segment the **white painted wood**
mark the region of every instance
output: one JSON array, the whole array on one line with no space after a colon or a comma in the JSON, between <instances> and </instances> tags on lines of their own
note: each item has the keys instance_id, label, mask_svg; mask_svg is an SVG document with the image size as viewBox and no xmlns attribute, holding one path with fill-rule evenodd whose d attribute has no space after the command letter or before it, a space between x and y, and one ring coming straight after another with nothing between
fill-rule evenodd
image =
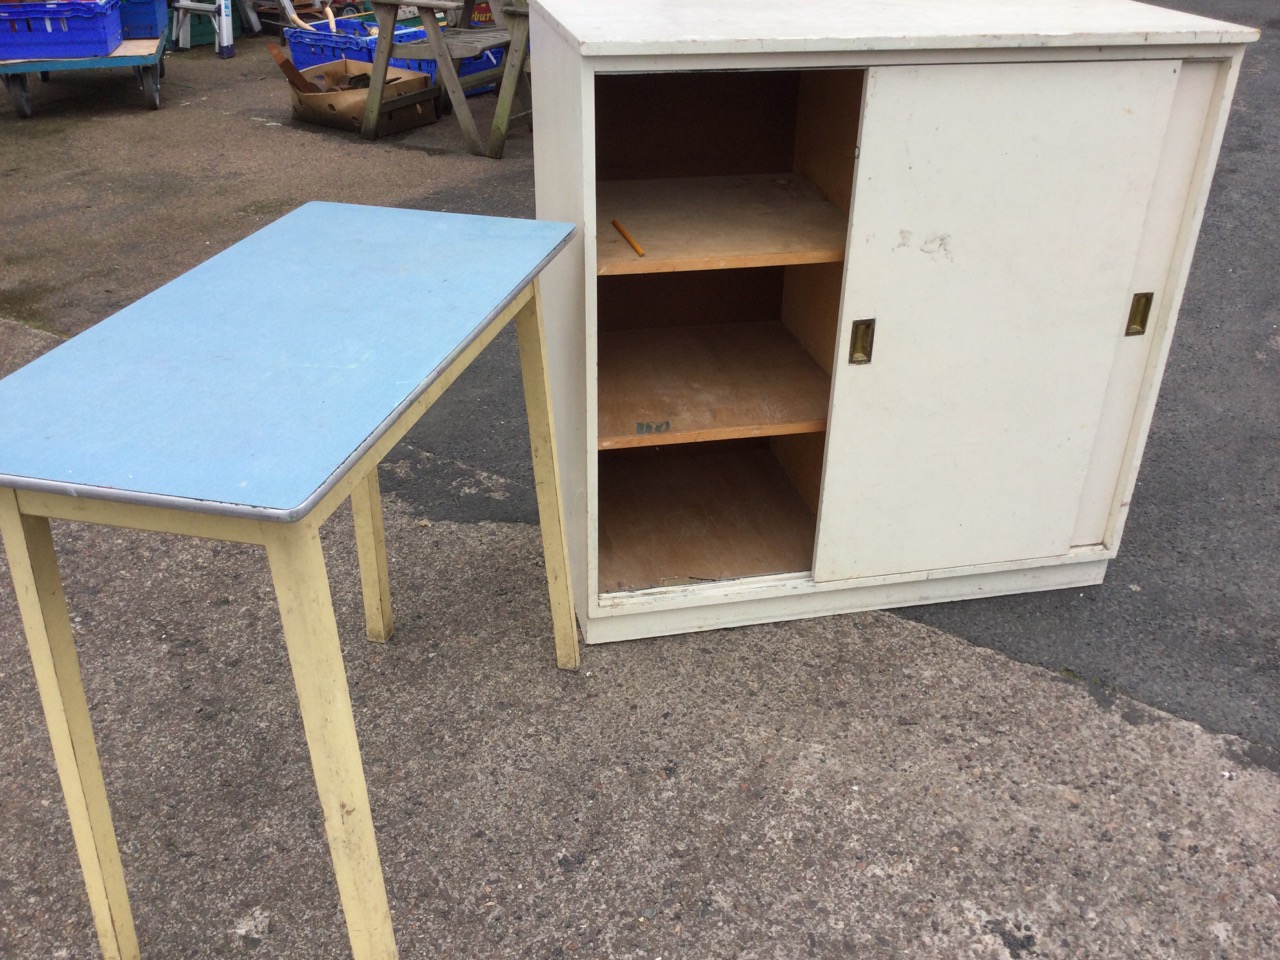
<instances>
[{"instance_id":1,"label":"white painted wood","mask_svg":"<svg viewBox=\"0 0 1280 960\"><path fill-rule=\"evenodd\" d=\"M872 0L809 0L802 8L786 9L769 0L644 0L532 0L531 9L577 46L583 56L698 53L702 54L927 49L1086 47L1143 44L1248 42L1258 37L1257 30L1125 0Z\"/></svg>"},{"instance_id":2,"label":"white painted wood","mask_svg":"<svg viewBox=\"0 0 1280 960\"><path fill-rule=\"evenodd\" d=\"M640 607L624 615L591 619L584 632L587 643L594 644L724 628L897 607L1093 585L1103 582L1108 560L1094 559L1051 566L1031 566L987 573L965 574L909 581L890 581L868 586L839 585L839 589L813 590L813 581L797 577L790 593L732 594L723 602L669 607Z\"/></svg>"},{"instance_id":3,"label":"white painted wood","mask_svg":"<svg viewBox=\"0 0 1280 960\"><path fill-rule=\"evenodd\" d=\"M1164 59L1171 60L1227 58L1244 49L1244 45L1212 45L1173 44L1164 46L1141 45L1096 47L1085 51L1070 47L1046 47L1031 54L1024 48L938 49L890 49L870 51L833 51L705 54L701 53L683 53L678 56L645 55L594 57L584 60L595 73L649 73L673 70L700 71L820 69L935 64L1058 62Z\"/></svg>"},{"instance_id":4,"label":"white painted wood","mask_svg":"<svg viewBox=\"0 0 1280 960\"><path fill-rule=\"evenodd\" d=\"M595 403L589 399L589 372L586 317L588 309L584 259L595 249L594 232L588 221L594 218L594 147L591 141L593 80L574 50L538 16L530 16L531 49L536 51L536 67L531 76L534 115L538 118L534 135L537 161L535 171L536 211L539 218L578 223L579 231L565 251L545 268L540 278L549 377L552 383L552 410L570 568L570 578L576 610L586 611L595 598L594 577L588 573L589 504L594 503L590 475L594 470L594 432L587 422Z\"/></svg>"},{"instance_id":5,"label":"white painted wood","mask_svg":"<svg viewBox=\"0 0 1280 960\"><path fill-rule=\"evenodd\" d=\"M604 617L625 617L642 612L718 605L763 599L786 599L803 604L811 595L852 590L861 591L891 585L905 586L913 583L920 587L927 581L975 577L1032 569L1045 566L1042 558L1029 559L931 570L837 581L815 581L809 573L746 576L730 580L683 583L632 591L601 594L600 615ZM1073 549L1055 560L1054 565L1068 565L1114 559L1114 551L1097 545Z\"/></svg>"},{"instance_id":6,"label":"white painted wood","mask_svg":"<svg viewBox=\"0 0 1280 960\"><path fill-rule=\"evenodd\" d=\"M1118 485L1124 476L1123 463L1135 428L1134 411L1138 409L1144 385L1151 382L1152 359L1171 335L1171 302L1178 277L1170 274L1176 248L1190 239L1180 230L1192 197L1194 170L1201 156L1206 128L1212 121L1213 99L1220 75L1230 62L1203 61L1183 63L1130 289L1132 293L1148 291L1156 293L1146 335L1120 338L1114 359L1101 418L1072 538L1073 545L1107 542L1109 524L1122 491Z\"/></svg>"},{"instance_id":7,"label":"white painted wood","mask_svg":"<svg viewBox=\"0 0 1280 960\"><path fill-rule=\"evenodd\" d=\"M1192 202L1186 208L1179 230L1179 239L1170 269L1170 292L1166 311L1169 319L1162 338L1153 349L1134 419L1121 477L1118 486L1119 492L1108 527L1107 546L1113 551L1118 549L1125 521L1137 481L1140 462L1154 413L1157 393L1167 362L1177 315L1190 271L1192 255L1209 195L1212 177L1223 138L1231 101L1240 71L1243 48L1237 48L1228 67L1225 63L1217 75L1213 98L1213 118L1206 127L1193 177Z\"/></svg>"},{"instance_id":8,"label":"white painted wood","mask_svg":"<svg viewBox=\"0 0 1280 960\"><path fill-rule=\"evenodd\" d=\"M853 321L876 318L874 354L869 365L836 364L814 576L826 580L1064 554L1069 547L1111 363L1129 307L1129 283L1177 78L1177 62L1130 62L879 68L869 72L850 233L847 277L839 342L846 356Z\"/></svg>"},{"instance_id":9,"label":"white painted wood","mask_svg":"<svg viewBox=\"0 0 1280 960\"><path fill-rule=\"evenodd\" d=\"M1257 31L1120 0L875 0L819 0L800 17L784 17L760 0L532 0L531 24L539 68L535 73L538 215L578 222L580 238L542 277L573 582L584 638L591 643L865 609L1099 583L1118 544L1243 49ZM1007 462L994 499L1034 509L1025 547L1016 522L1000 532L1006 549L957 549L964 537L886 536L893 524L878 516L876 575L830 565L848 579L815 580L809 572L600 596L597 588L596 303L595 74L701 70L860 68L917 70L937 65L932 84L921 83L877 139L871 124L860 135L864 160L932 143L932 151L912 152L905 179L884 167L874 191L861 182L853 216L909 210L923 224L963 213L960 221L1020 237L1004 245L1016 265L1019 243L1070 267L1023 287L1023 297L1058 301L1020 328L1008 309L1008 284L998 285L993 265L970 284L916 249L932 265L906 285L945 278L950 297L933 333L954 334L956 309L972 318L981 299L989 309L978 339L962 348L1011 367L1011 360L981 349L1004 332L1020 336L1013 352L1048 376L1006 379L993 390L989 377L951 380L972 390L964 404L1022 411L1008 422L1028 446L1032 419L1051 414L1037 429L1043 436L1070 426L1067 456L1051 447L1049 459L1068 470L1050 483L1047 511L1023 492L1053 468L1034 460L1028 475ZM938 516L956 470L927 446L916 462L888 439L898 428L887 422L878 450L916 467L895 478ZM866 519L855 471L828 485L820 534L832 555L841 556L840 518ZM1130 296L1148 282L1163 293L1135 375L1120 339ZM872 291L878 316L881 291L864 243L850 246L841 352L847 352L847 327ZM1004 63L1017 75L1012 113L998 118L984 105L1004 91L967 87L974 65ZM1119 296L1106 321L1087 320L1083 342L1043 319L1062 307L1063 289L1077 305ZM937 370L915 376L928 390L889 392L873 401L908 424L937 380ZM1012 128L1046 137L1059 184L1045 174L1035 149L1001 160ZM976 173L943 197L920 171L947 156L953 178L966 157ZM1066 111L1087 133L1116 135L1088 152L1043 117L1047 108ZM1205 111L1201 67L1173 76L1181 60L1209 59L1217 79ZM1080 239L1080 208L1124 236ZM831 411L862 428L867 406L851 407L838 386ZM1196 153L1193 170L1184 156L1160 159L1164 121L1173 102L1167 145ZM971 454L962 481L981 490L992 477ZM905 541L935 548L923 568L909 569ZM931 115L941 131L934 140L902 140L904 130L920 130ZM1037 197L1026 225L1008 214L1030 195ZM1093 69L1116 82L1064 82ZM992 441L992 425L981 423L969 438ZM1029 406L1017 396L1028 383L1040 391ZM875 367L884 358L884 327L877 330ZM1106 536L1090 535L1104 511ZM1066 380L1077 373L1080 389L1065 391ZM1159 180L1149 217L1145 198ZM924 352L946 372L945 356ZM933 207L912 198L934 196Z\"/></svg>"}]
</instances>

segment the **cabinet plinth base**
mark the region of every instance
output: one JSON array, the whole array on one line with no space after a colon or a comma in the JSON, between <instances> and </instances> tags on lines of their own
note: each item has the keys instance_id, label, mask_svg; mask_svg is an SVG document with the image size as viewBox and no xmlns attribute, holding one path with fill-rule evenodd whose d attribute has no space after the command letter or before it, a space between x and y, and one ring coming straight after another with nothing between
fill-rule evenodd
<instances>
[{"instance_id":1,"label":"cabinet plinth base","mask_svg":"<svg viewBox=\"0 0 1280 960\"><path fill-rule=\"evenodd\" d=\"M804 576L781 582L773 578L714 585L699 596L693 591L677 602L657 591L627 595L617 594L602 596L603 615L579 614L585 642L591 644L646 638L881 609L1098 585L1103 581L1109 560L1105 559L1081 559L1045 566L851 586L818 584Z\"/></svg>"}]
</instances>

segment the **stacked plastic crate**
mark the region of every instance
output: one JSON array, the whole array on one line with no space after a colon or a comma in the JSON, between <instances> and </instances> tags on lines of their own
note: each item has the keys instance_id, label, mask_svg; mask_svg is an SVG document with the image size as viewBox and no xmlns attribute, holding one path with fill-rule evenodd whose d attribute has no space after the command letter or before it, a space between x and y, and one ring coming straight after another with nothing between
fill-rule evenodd
<instances>
[{"instance_id":1,"label":"stacked plastic crate","mask_svg":"<svg viewBox=\"0 0 1280 960\"><path fill-rule=\"evenodd\" d=\"M16 3L8 2L0 3L0 60L48 60L104 56L113 52L123 40L121 0L45 0L45 2Z\"/></svg>"},{"instance_id":2,"label":"stacked plastic crate","mask_svg":"<svg viewBox=\"0 0 1280 960\"><path fill-rule=\"evenodd\" d=\"M286 28L284 34L294 65L300 70L345 59L372 64L376 43L375 24L362 18L338 18L333 25L319 21L308 28ZM498 66L502 60L502 51L496 50L464 61L459 65L458 76L466 76ZM436 66L434 59L426 58L419 59L391 58L390 67L426 74L435 82ZM426 30L411 21L395 28L395 43L426 42ZM471 90L468 95L484 91Z\"/></svg>"}]
</instances>

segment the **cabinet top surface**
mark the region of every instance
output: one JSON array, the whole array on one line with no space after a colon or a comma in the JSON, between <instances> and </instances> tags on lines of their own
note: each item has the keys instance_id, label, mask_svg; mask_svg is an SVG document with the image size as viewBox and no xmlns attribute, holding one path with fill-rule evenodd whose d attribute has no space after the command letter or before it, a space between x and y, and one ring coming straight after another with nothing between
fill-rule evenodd
<instances>
[{"instance_id":1,"label":"cabinet top surface","mask_svg":"<svg viewBox=\"0 0 1280 960\"><path fill-rule=\"evenodd\" d=\"M304 513L389 426L502 311L568 240L574 228L566 224L314 202L300 207L0 381L0 486L275 520L291 520Z\"/></svg>"},{"instance_id":2,"label":"cabinet top surface","mask_svg":"<svg viewBox=\"0 0 1280 960\"><path fill-rule=\"evenodd\" d=\"M850 51L1244 43L1258 38L1256 29L1126 0L816 0L788 11L772 0L532 0L531 7L576 45L584 56Z\"/></svg>"}]
</instances>

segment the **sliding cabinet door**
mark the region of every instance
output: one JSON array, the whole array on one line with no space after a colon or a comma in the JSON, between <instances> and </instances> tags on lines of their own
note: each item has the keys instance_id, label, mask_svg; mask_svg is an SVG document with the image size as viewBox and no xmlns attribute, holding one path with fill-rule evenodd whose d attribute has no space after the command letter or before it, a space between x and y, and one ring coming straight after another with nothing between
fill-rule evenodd
<instances>
[{"instance_id":1,"label":"sliding cabinet door","mask_svg":"<svg viewBox=\"0 0 1280 960\"><path fill-rule=\"evenodd\" d=\"M835 580L1061 555L1069 549L1113 357L1123 337L1132 300L1134 264L1181 65L1173 60L887 67L868 71L855 183L814 570L817 580Z\"/></svg>"}]
</instances>

